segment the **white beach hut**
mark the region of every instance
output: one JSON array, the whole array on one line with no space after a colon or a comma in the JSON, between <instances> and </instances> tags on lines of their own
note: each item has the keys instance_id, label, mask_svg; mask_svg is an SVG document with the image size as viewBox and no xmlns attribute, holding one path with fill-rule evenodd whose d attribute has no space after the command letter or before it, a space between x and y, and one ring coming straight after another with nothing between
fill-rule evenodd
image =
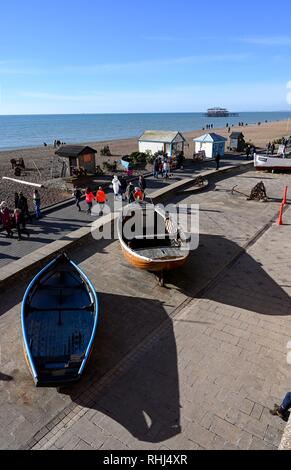
<instances>
[{"instance_id":1,"label":"white beach hut","mask_svg":"<svg viewBox=\"0 0 291 470\"><path fill-rule=\"evenodd\" d=\"M200 137L192 140L195 144L195 153L197 154L200 152L204 151L207 159L214 159L218 154L223 157L225 153L225 146L227 139L215 133L208 133L210 134L205 134Z\"/></svg>"},{"instance_id":2,"label":"white beach hut","mask_svg":"<svg viewBox=\"0 0 291 470\"><path fill-rule=\"evenodd\" d=\"M143 153L150 152L154 155L156 153L161 151L165 153L170 157L172 157L177 153L184 152L184 148L186 140L180 132L176 131L154 131L146 131L139 139L139 151Z\"/></svg>"}]
</instances>

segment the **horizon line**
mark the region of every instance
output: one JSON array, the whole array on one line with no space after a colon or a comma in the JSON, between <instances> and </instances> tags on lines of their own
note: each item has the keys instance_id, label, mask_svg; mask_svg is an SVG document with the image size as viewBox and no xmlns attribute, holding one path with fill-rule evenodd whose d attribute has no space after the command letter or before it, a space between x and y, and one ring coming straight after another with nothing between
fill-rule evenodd
<instances>
[{"instance_id":1,"label":"horizon line","mask_svg":"<svg viewBox=\"0 0 291 470\"><path fill-rule=\"evenodd\" d=\"M148 112L101 112L91 113L93 112L87 113L86 112L80 113L43 113L45 114L40 113L10 114L1 114L0 112L0 117L8 117L41 116L83 116L106 115L128 115L161 114L206 114L207 110L202 111L170 111L162 112L156 111L152 112L146 111ZM239 113L290 113L291 115L291 110L279 109L281 110L250 110L246 111L236 110L237 111L231 110L228 112L232 113L234 112Z\"/></svg>"}]
</instances>

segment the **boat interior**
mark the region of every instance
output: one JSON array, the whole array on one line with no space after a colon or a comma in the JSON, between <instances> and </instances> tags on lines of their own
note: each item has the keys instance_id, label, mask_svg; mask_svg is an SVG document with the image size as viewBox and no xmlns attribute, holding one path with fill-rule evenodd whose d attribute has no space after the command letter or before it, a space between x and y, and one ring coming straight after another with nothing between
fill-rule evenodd
<instances>
[{"instance_id":1,"label":"boat interior","mask_svg":"<svg viewBox=\"0 0 291 470\"><path fill-rule=\"evenodd\" d=\"M177 258L182 256L181 249L184 244L180 237L180 230L176 227L171 218L163 217L160 213L155 210L150 211L140 210L123 218L123 225L122 229L123 239L129 248L139 255L153 260Z\"/></svg>"},{"instance_id":2,"label":"boat interior","mask_svg":"<svg viewBox=\"0 0 291 470\"><path fill-rule=\"evenodd\" d=\"M70 266L67 262L65 266L57 265L55 270L49 271L42 276L32 290L27 300L25 316L26 327L30 350L36 366L47 370L61 368L62 363L64 368L76 364L81 363L91 338L95 317L95 307L93 299L86 284L78 274L74 268L70 269Z\"/></svg>"}]
</instances>

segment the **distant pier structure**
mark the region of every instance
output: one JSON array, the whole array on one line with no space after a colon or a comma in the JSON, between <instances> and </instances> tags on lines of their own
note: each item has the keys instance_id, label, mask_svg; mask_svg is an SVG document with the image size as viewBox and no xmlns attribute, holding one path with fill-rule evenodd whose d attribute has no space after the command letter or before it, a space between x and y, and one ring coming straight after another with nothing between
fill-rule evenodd
<instances>
[{"instance_id":1,"label":"distant pier structure","mask_svg":"<svg viewBox=\"0 0 291 470\"><path fill-rule=\"evenodd\" d=\"M239 114L230 112L225 108L221 108L215 107L217 108L209 108L206 114L207 117L235 117L239 116Z\"/></svg>"}]
</instances>

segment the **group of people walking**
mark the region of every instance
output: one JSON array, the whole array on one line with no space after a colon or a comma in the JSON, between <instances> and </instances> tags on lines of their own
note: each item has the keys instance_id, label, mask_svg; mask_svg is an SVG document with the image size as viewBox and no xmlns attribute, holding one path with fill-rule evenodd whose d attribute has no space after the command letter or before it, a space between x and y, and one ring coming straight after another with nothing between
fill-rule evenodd
<instances>
[{"instance_id":1,"label":"group of people walking","mask_svg":"<svg viewBox=\"0 0 291 470\"><path fill-rule=\"evenodd\" d=\"M139 200L141 201L144 200L146 188L146 181L142 174L139 178L139 183L135 187L131 181L128 185L126 178L122 177L120 179L115 175L113 179L112 184L114 195L115 200L120 200L124 201L128 200L129 203Z\"/></svg>"},{"instance_id":2,"label":"group of people walking","mask_svg":"<svg viewBox=\"0 0 291 470\"><path fill-rule=\"evenodd\" d=\"M131 203L139 201L143 201L145 197L146 185L146 181L144 177L140 175L138 186L136 186L131 182L128 184L125 177L118 178L118 176L114 176L112 183L112 187L114 195L114 200L117 201L118 200L127 201ZM87 188L84 192L82 189L76 187L73 192L73 197L74 195L76 205L79 211L81 211L81 202L84 195L87 206L87 214L91 215L94 202L96 202L99 207L99 216L102 216L104 213L104 207L107 201L107 197L104 189L100 186L95 195L91 188Z\"/></svg>"},{"instance_id":3,"label":"group of people walking","mask_svg":"<svg viewBox=\"0 0 291 470\"><path fill-rule=\"evenodd\" d=\"M154 177L158 179L159 177L160 176L167 179L169 178L171 170L171 167L168 159L160 157L157 157L154 162L153 167L153 169Z\"/></svg>"},{"instance_id":4,"label":"group of people walking","mask_svg":"<svg viewBox=\"0 0 291 470\"><path fill-rule=\"evenodd\" d=\"M256 147L253 145L247 145L246 150L246 155L247 161L250 157L252 159L254 158L257 151Z\"/></svg>"},{"instance_id":5,"label":"group of people walking","mask_svg":"<svg viewBox=\"0 0 291 470\"><path fill-rule=\"evenodd\" d=\"M269 142L267 146L267 149L270 154L271 152L271 155L274 155L275 151L275 147L276 148L274 141L273 143Z\"/></svg>"},{"instance_id":6,"label":"group of people walking","mask_svg":"<svg viewBox=\"0 0 291 470\"><path fill-rule=\"evenodd\" d=\"M0 205L0 220L6 233L6 237L10 238L14 236L13 232L13 228L16 228L18 240L21 240L23 234L29 238L30 235L26 227L26 222L32 223L32 217L29 211L29 207L27 199L22 192L18 193L15 193L14 204L14 209L10 210L6 201L2 201ZM35 215L37 219L41 219L41 198L38 190L35 190L33 194L33 199L35 210Z\"/></svg>"}]
</instances>

